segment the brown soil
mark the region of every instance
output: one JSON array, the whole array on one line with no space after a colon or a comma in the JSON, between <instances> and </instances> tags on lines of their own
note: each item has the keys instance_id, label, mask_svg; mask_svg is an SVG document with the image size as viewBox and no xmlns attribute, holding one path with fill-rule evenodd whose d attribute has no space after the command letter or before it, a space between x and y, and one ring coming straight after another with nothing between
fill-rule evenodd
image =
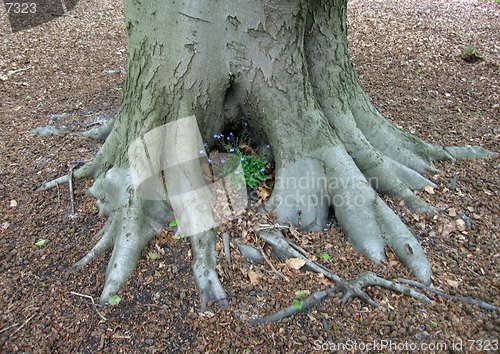
<instances>
[{"instance_id":1,"label":"brown soil","mask_svg":"<svg viewBox=\"0 0 500 354\"><path fill-rule=\"evenodd\" d=\"M211 312L199 313L198 296L190 270L191 256L187 240L175 240L168 231L152 240L132 277L120 292L121 304L104 309L105 322L91 305L90 299L70 292L91 296L96 302L103 285L107 257L101 257L75 275L67 269L89 250L103 221L97 217L93 203L83 195L93 181L75 181L76 217L70 217L71 205L67 185L39 194L33 190L42 183L67 173L73 163L90 159L101 144L74 135L34 136L28 131L47 124L52 114L68 113L53 125L65 125L72 131L83 131L91 121L118 108L125 75L106 73L127 66L122 1L83 0L66 16L24 32L11 33L4 7L0 6L0 76L31 65L31 69L15 73L0 83L0 351L7 353L174 353L306 353L328 348L328 333L342 352L360 352L372 345L372 352L391 352L389 345L404 352L461 352L475 352L498 348L500 313L429 294L431 305L375 287L366 290L381 307L371 309L356 298L341 308L339 296L327 299L318 309L272 324L249 327L244 320L257 314L262 316L292 304L296 291L325 289L329 284L315 274L296 272L273 260L274 268L286 275L287 280L270 271L270 266L246 263L234 250L231 269L220 259L220 273L230 297L230 309L209 308ZM433 143L448 145L480 145L499 152L500 124L500 5L495 2L462 1L354 0L349 4L350 48L360 79L379 110L397 125ZM447 293L473 297L500 306L500 256L498 240L500 233L500 159L496 157L478 161L456 161L436 164L445 173L431 177L441 188L419 192L422 198L446 210L436 218L430 220L409 211L395 201L388 201L420 240L434 269L433 286ZM368 269L388 279L412 276L389 252L389 264L376 267L352 250L338 229L302 236L303 247L313 256L327 251L333 258L319 261L347 280ZM253 236L248 226L256 216L250 212L247 219L226 226L230 234ZM486 60L470 64L459 58L463 47L473 44ZM472 220L472 229L456 217L462 213ZM249 271L259 274L257 285L250 282ZM456 190L452 190L449 179L457 175ZM148 251L160 254L157 259L149 259ZM44 246L34 245L41 239L47 240Z\"/></svg>"}]
</instances>

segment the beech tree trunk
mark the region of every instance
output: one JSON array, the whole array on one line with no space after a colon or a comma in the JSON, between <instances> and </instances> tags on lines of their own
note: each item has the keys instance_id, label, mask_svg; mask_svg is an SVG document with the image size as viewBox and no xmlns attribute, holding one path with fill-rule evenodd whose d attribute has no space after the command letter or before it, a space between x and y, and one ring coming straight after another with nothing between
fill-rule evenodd
<instances>
[{"instance_id":1,"label":"beech tree trunk","mask_svg":"<svg viewBox=\"0 0 500 354\"><path fill-rule=\"evenodd\" d=\"M213 146L215 135L240 127L245 122L255 142L261 146L270 145L276 168L276 182L268 207L275 209L280 223L289 223L303 230L323 230L331 209L353 246L376 263L385 261L384 247L389 245L420 281L429 284L432 270L419 243L378 195L376 191L406 200L409 206L421 211L433 211L432 207L415 196L411 190L434 184L418 173L439 173L431 165L432 160L459 157L475 158L487 155L481 148L446 148L428 144L394 127L377 112L359 84L348 54L346 16L347 0L242 1L238 0L206 1L149 1L125 0L128 60L127 80L121 109L111 124L112 128L103 147L94 159L75 173L75 177L94 175L95 183L89 192L97 198L100 213L109 217L99 242L73 269L77 270L106 250L113 248L100 301L105 304L120 288L133 271L142 249L154 235L175 218L179 218L185 235L191 238L194 258L193 271L204 308L211 299L225 306L226 296L215 271L217 256L215 248L217 223L211 206L212 196L204 184L198 158ZM61 178L42 187L47 188L65 179Z\"/></svg>"}]
</instances>

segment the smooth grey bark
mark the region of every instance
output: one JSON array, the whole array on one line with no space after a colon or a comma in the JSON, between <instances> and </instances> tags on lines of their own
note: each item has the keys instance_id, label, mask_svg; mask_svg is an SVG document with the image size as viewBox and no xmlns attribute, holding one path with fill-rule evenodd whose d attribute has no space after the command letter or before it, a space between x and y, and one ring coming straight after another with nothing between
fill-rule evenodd
<instances>
[{"instance_id":1,"label":"smooth grey bark","mask_svg":"<svg viewBox=\"0 0 500 354\"><path fill-rule=\"evenodd\" d=\"M101 214L109 217L98 243L73 269L78 270L105 251L113 248L100 301L105 304L121 287L133 271L143 248L152 237L178 215L195 231L200 224L211 225L212 211L207 207L212 199L203 187L201 166L193 158L188 163L184 156L194 156L202 141L212 146L215 134L238 128L244 120L258 145L270 144L276 167L276 183L269 205L276 210L280 223L289 223L303 230L323 230L331 208L355 248L377 263L385 260L384 246L389 245L421 282L430 283L431 271L423 250L405 226L375 192L379 191L403 199L419 211L433 209L414 196L411 190L433 184L417 172L437 172L429 162L436 159L448 159L470 151L458 148L448 149L426 143L397 129L383 118L370 103L358 82L348 55L346 17L347 0L242 1L234 0L203 2L192 0L177 2L125 0L125 11L128 40L128 61L127 78L122 105L104 145L94 159L75 173L75 178L93 175L96 181L89 192L97 198ZM202 309L213 299L223 306L227 304L225 292L217 277L216 227L190 235L193 249L193 272L200 293ZM137 175L148 172L152 180L148 196L133 183ZM195 116L201 136L185 130L174 122ZM201 207L192 207L189 197L163 198L173 190L179 195L196 193ZM41 187L45 189L67 180L64 176ZM470 157L484 156L488 153L475 147ZM177 127L159 134L172 123Z\"/></svg>"}]
</instances>

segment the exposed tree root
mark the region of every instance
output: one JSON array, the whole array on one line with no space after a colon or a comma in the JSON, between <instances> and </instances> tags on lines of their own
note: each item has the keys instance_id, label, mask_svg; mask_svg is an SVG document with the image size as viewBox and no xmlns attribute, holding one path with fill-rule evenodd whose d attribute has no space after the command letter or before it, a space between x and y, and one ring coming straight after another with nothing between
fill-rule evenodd
<instances>
[{"instance_id":1,"label":"exposed tree root","mask_svg":"<svg viewBox=\"0 0 500 354\"><path fill-rule=\"evenodd\" d=\"M430 303L431 301L424 295L402 285L384 279L377 276L371 272L367 272L361 274L354 278L348 281L342 281L343 285L338 285L329 289L315 292L300 301L302 306L299 308L293 305L277 312L262 318L257 318L250 321L250 324L255 325L270 322L275 322L299 313L308 311L315 306L320 304L329 294L334 293L339 290L343 292L342 306L351 298L363 295L361 299L367 295L361 289L370 286L380 286L393 291ZM368 298L369 301L363 300L373 307L378 307L378 305Z\"/></svg>"},{"instance_id":2,"label":"exposed tree root","mask_svg":"<svg viewBox=\"0 0 500 354\"><path fill-rule=\"evenodd\" d=\"M96 197L100 214L110 217L99 234L101 238L96 244L81 260L71 267L71 271L78 271L85 265L108 250L113 249L106 273L105 284L100 297L101 306L106 304L111 296L115 295L123 285L135 268L143 249L152 237L164 228L168 221L173 219L173 214L164 201L153 201L143 200L131 197L131 180L129 172L112 168L102 177L96 180L89 193Z\"/></svg>"},{"instance_id":3,"label":"exposed tree root","mask_svg":"<svg viewBox=\"0 0 500 354\"><path fill-rule=\"evenodd\" d=\"M451 154L454 158L459 159L478 159L486 157L491 156L497 155L497 153L485 149L479 146L451 146L449 147L445 147L444 149Z\"/></svg>"},{"instance_id":4,"label":"exposed tree root","mask_svg":"<svg viewBox=\"0 0 500 354\"><path fill-rule=\"evenodd\" d=\"M300 301L302 305L300 309L292 305L286 308L275 313L262 318L256 318L249 321L250 325L256 325L265 323L270 322L275 322L280 320L302 312L307 312L312 308L317 305L331 293L335 293L338 289L337 287L333 287L333 288L321 291L315 292L309 296Z\"/></svg>"},{"instance_id":5,"label":"exposed tree root","mask_svg":"<svg viewBox=\"0 0 500 354\"><path fill-rule=\"evenodd\" d=\"M389 196L403 199L409 207L419 212L436 212L435 208L414 195L411 189L420 189L426 186L438 187L433 183L418 173L436 174L441 173L430 164L435 160L449 160L455 158L483 158L493 153L479 147L444 147L428 143L397 128L380 114L365 94L355 74L353 66L346 53L348 53L345 9L341 6L334 6L331 1L324 0L312 3L307 24L306 40L304 42L307 63L314 94L326 117L358 167L363 173L374 189Z\"/></svg>"},{"instance_id":6,"label":"exposed tree root","mask_svg":"<svg viewBox=\"0 0 500 354\"><path fill-rule=\"evenodd\" d=\"M449 295L418 282L400 278L397 279L398 283L379 277L374 272L365 272L348 281L342 279L320 265L311 261L300 252L295 249L292 243L283 236L280 231L273 229L267 229L264 231L261 229L257 231L258 236L271 246L280 259L284 261L289 258L298 258L305 261L304 269L320 273L337 284L335 287L320 291L315 292L300 301L302 306L298 307L294 305L289 306L282 310L262 318L251 319L250 324L255 325L271 322L275 322L299 313L306 312L318 305L330 294L334 293L340 290L343 294L341 305L345 305L350 298L358 297L363 301L373 307L379 306L363 292L362 289L370 286L379 286L392 291L429 303L432 301L423 294L405 286L399 283L407 284L422 289L427 290L439 296L453 299L481 307L486 310L500 310L500 307L472 298Z\"/></svg>"},{"instance_id":7,"label":"exposed tree root","mask_svg":"<svg viewBox=\"0 0 500 354\"><path fill-rule=\"evenodd\" d=\"M289 258L297 258L305 261L304 268L315 272L320 273L337 284L336 287L344 293L343 304L351 297L358 297L371 306L377 307L377 304L370 299L368 295L360 289L372 285L378 285L391 290L396 291L423 301L429 301L429 299L423 295L408 288L381 278L370 272L366 273L350 281L346 281L341 278L322 266L310 260L300 252L295 249L290 241L285 238L279 230L274 229L257 231L258 236L267 243L272 246L274 252L281 260L285 260ZM330 291L322 292L311 295L311 297L306 303L312 306L318 301L324 298L328 293L333 291L331 288Z\"/></svg>"},{"instance_id":8,"label":"exposed tree root","mask_svg":"<svg viewBox=\"0 0 500 354\"><path fill-rule=\"evenodd\" d=\"M215 248L217 236L213 229L190 237L193 253L193 272L196 284L199 291L201 302L201 311L205 311L209 301L214 300L218 302L219 306L224 308L228 306L225 291L219 280L215 266L216 266L218 253Z\"/></svg>"},{"instance_id":9,"label":"exposed tree root","mask_svg":"<svg viewBox=\"0 0 500 354\"><path fill-rule=\"evenodd\" d=\"M104 140L108 137L112 130L114 126L115 121L115 117L113 117L110 121L103 125L78 134L78 135L96 140Z\"/></svg>"},{"instance_id":10,"label":"exposed tree root","mask_svg":"<svg viewBox=\"0 0 500 354\"><path fill-rule=\"evenodd\" d=\"M423 289L435 294L443 297L452 299L467 303L473 305L477 305L482 309L494 311L495 310L500 311L500 307L490 304L478 299L474 299L470 297L463 297L451 295L442 292L436 289L431 288L431 287L421 283L414 281L401 278L396 279L401 283L407 284L418 288Z\"/></svg>"},{"instance_id":11,"label":"exposed tree root","mask_svg":"<svg viewBox=\"0 0 500 354\"><path fill-rule=\"evenodd\" d=\"M89 171L90 167L86 168L84 168L85 166L70 174L71 173L69 173L53 180L47 182L42 185L35 190L37 192L47 190L52 188L60 184L67 183L69 183L70 175L74 178L85 178L90 176L91 172Z\"/></svg>"},{"instance_id":12,"label":"exposed tree root","mask_svg":"<svg viewBox=\"0 0 500 354\"><path fill-rule=\"evenodd\" d=\"M109 156L106 155L106 149L103 147L91 160L86 163L81 167L75 171L71 170L68 174L47 182L43 184L43 185L36 189L36 192L47 190L52 188L60 184L69 183L69 180L71 177L77 179L90 177L96 175L98 171L102 170L107 164L108 159L109 161Z\"/></svg>"}]
</instances>

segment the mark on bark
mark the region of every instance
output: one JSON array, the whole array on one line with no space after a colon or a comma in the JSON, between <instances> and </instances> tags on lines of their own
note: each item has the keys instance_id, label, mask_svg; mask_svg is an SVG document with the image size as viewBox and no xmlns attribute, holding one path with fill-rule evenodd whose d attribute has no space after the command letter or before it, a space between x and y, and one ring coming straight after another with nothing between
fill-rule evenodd
<instances>
[{"instance_id":1,"label":"mark on bark","mask_svg":"<svg viewBox=\"0 0 500 354\"><path fill-rule=\"evenodd\" d=\"M196 17L180 12L178 12L179 14L189 18L201 21L207 23L211 23L211 22L207 20L202 18Z\"/></svg>"}]
</instances>

